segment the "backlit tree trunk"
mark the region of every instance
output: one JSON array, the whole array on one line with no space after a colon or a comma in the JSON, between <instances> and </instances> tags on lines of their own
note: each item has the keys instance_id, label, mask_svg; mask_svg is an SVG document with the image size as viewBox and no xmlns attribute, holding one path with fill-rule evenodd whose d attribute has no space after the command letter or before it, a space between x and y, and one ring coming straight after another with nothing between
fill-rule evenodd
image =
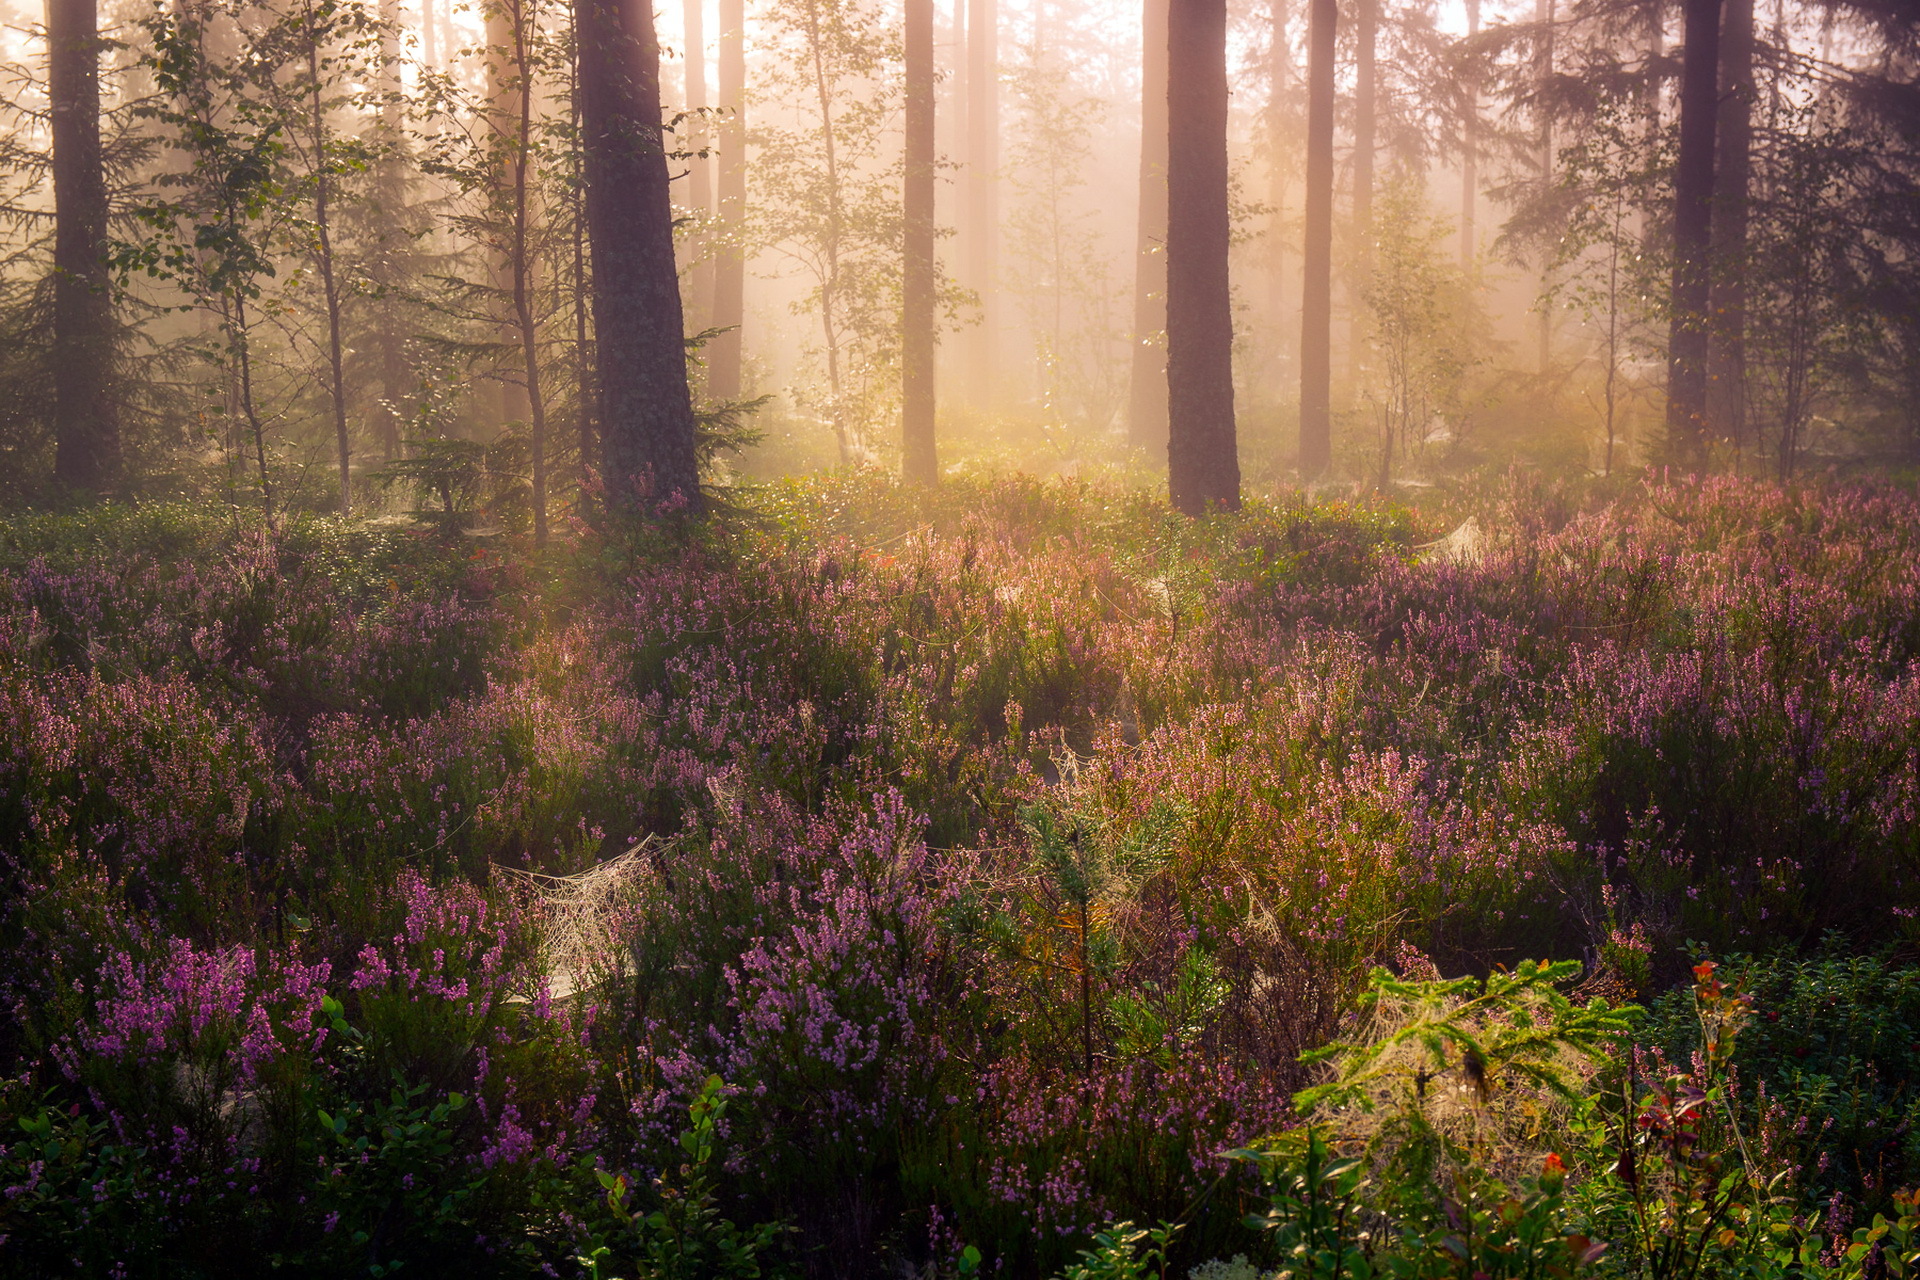
<instances>
[{"instance_id":1,"label":"backlit tree trunk","mask_svg":"<svg viewBox=\"0 0 1920 1280\"><path fill-rule=\"evenodd\" d=\"M1168 0L1143 0L1143 80L1141 152L1139 170L1132 358L1130 367L1129 434L1131 442L1157 461L1167 444L1168 416L1165 343L1168 127L1167 114Z\"/></svg>"},{"instance_id":2,"label":"backlit tree trunk","mask_svg":"<svg viewBox=\"0 0 1920 1280\"><path fill-rule=\"evenodd\" d=\"M1707 351L1710 326L1711 231L1718 96L1717 82L1721 0L1685 0L1679 148L1675 171L1674 255L1672 271L1668 357L1667 422L1669 448L1676 461L1697 466L1705 461Z\"/></svg>"},{"instance_id":3,"label":"backlit tree trunk","mask_svg":"<svg viewBox=\"0 0 1920 1280\"><path fill-rule=\"evenodd\" d=\"M1331 252L1334 169L1333 150L1337 0L1309 0L1308 107L1304 203L1299 470L1304 479L1321 476L1331 464Z\"/></svg>"},{"instance_id":4,"label":"backlit tree trunk","mask_svg":"<svg viewBox=\"0 0 1920 1280\"><path fill-rule=\"evenodd\" d=\"M94 0L48 0L48 78L53 152L51 162L55 204L54 305L51 369L54 386L55 476L62 487L96 495L118 485L121 467L119 420L114 395L115 326L109 276L105 258L109 206L102 161L99 73L100 41Z\"/></svg>"},{"instance_id":5,"label":"backlit tree trunk","mask_svg":"<svg viewBox=\"0 0 1920 1280\"><path fill-rule=\"evenodd\" d=\"M995 399L1000 312L998 278L998 130L997 0L971 0L968 28L967 120L967 222L969 282L980 294L980 323L968 334L969 376L975 404L991 404Z\"/></svg>"},{"instance_id":6,"label":"backlit tree trunk","mask_svg":"<svg viewBox=\"0 0 1920 1280\"><path fill-rule=\"evenodd\" d=\"M711 159L696 153L707 148L709 132L704 118L694 114L708 107L703 0L684 0L686 106L690 114L688 150L695 152L687 161L687 204L697 218L706 219L712 212L714 186ZM689 275L691 314L689 328L703 332L712 322L715 268L704 226L689 239L688 250L696 259Z\"/></svg>"},{"instance_id":7,"label":"backlit tree trunk","mask_svg":"<svg viewBox=\"0 0 1920 1280\"><path fill-rule=\"evenodd\" d=\"M705 349L707 395L714 401L738 400L742 392L742 325L744 317L745 254L743 244L746 207L744 0L720 0L720 26L718 56L718 105L726 111L717 128L719 232L723 240L716 253L712 327L723 330Z\"/></svg>"},{"instance_id":8,"label":"backlit tree trunk","mask_svg":"<svg viewBox=\"0 0 1920 1280\"><path fill-rule=\"evenodd\" d=\"M1347 360L1348 397L1358 395L1368 343L1368 309L1364 302L1371 270L1372 242L1371 209L1376 141L1378 0L1355 0L1355 69L1351 231L1353 247L1348 285L1349 325Z\"/></svg>"},{"instance_id":9,"label":"backlit tree trunk","mask_svg":"<svg viewBox=\"0 0 1920 1280\"><path fill-rule=\"evenodd\" d=\"M578 0L576 12L581 44L580 70L588 223L592 257L597 379L601 404L602 472L609 504L617 509L643 510L648 498L672 501L677 494L689 508L699 509L695 422L687 380L682 309L674 256L670 179L662 131L658 48L649 0Z\"/></svg>"},{"instance_id":10,"label":"backlit tree trunk","mask_svg":"<svg viewBox=\"0 0 1920 1280\"><path fill-rule=\"evenodd\" d=\"M935 249L935 132L933 0L905 0L905 155L903 200L904 228L902 369L904 476L911 483L934 484L938 476L935 443L935 366L936 272Z\"/></svg>"},{"instance_id":11,"label":"backlit tree trunk","mask_svg":"<svg viewBox=\"0 0 1920 1280\"><path fill-rule=\"evenodd\" d=\"M1741 445L1745 439L1745 282L1751 165L1752 109L1755 98L1753 0L1725 0L1722 34L1716 164L1711 230L1713 273L1710 288L1712 322L1709 334L1707 404L1707 423L1713 437Z\"/></svg>"},{"instance_id":12,"label":"backlit tree trunk","mask_svg":"<svg viewBox=\"0 0 1920 1280\"><path fill-rule=\"evenodd\" d=\"M1174 0L1169 8L1168 103L1167 362L1170 497L1176 509L1194 516L1210 508L1238 509L1240 481L1235 433L1229 252L1228 84L1226 70L1226 0Z\"/></svg>"}]
</instances>

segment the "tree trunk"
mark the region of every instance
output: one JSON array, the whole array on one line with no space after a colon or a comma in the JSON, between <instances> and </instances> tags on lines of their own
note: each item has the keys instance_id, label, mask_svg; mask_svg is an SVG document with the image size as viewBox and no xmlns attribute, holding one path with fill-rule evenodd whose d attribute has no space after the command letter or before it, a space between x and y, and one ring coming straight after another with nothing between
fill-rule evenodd
<instances>
[{"instance_id":1,"label":"tree trunk","mask_svg":"<svg viewBox=\"0 0 1920 1280\"><path fill-rule=\"evenodd\" d=\"M1680 106L1680 139L1675 171L1674 257L1672 274L1668 358L1667 423L1669 448L1676 461L1696 467L1705 462L1706 361L1710 323L1711 231L1718 101L1717 77L1721 0L1684 0L1684 46Z\"/></svg>"},{"instance_id":2,"label":"tree trunk","mask_svg":"<svg viewBox=\"0 0 1920 1280\"><path fill-rule=\"evenodd\" d=\"M487 74L489 131L505 160L496 179L489 219L495 225L490 267L498 354L494 362L495 425L529 421L530 413L525 386L514 376L520 342L514 303L515 278L520 269L513 248L513 205L516 183L517 81L526 78L515 51L513 6L525 0L489 0L484 7L485 62Z\"/></svg>"},{"instance_id":3,"label":"tree trunk","mask_svg":"<svg viewBox=\"0 0 1920 1280\"><path fill-rule=\"evenodd\" d=\"M1480 115L1477 38L1480 30L1481 0L1466 0L1467 30L1470 63L1467 82L1464 86L1467 106L1462 135L1462 184L1460 226L1461 230L1460 252L1462 267L1471 273L1477 258L1477 224L1478 182L1477 169Z\"/></svg>"},{"instance_id":4,"label":"tree trunk","mask_svg":"<svg viewBox=\"0 0 1920 1280\"><path fill-rule=\"evenodd\" d=\"M1309 0L1308 110L1304 188L1304 206L1299 471L1304 480L1316 479L1331 466L1331 254L1334 169L1333 152L1337 0Z\"/></svg>"},{"instance_id":5,"label":"tree trunk","mask_svg":"<svg viewBox=\"0 0 1920 1280\"><path fill-rule=\"evenodd\" d=\"M725 402L739 399L742 393L742 327L744 316L745 255L742 240L745 230L746 197L744 24L746 0L720 0L720 27L718 58L718 102L726 112L716 131L719 155L718 202L721 243L715 258L715 284L711 327L722 330L706 347L706 391L712 401Z\"/></svg>"},{"instance_id":6,"label":"tree trunk","mask_svg":"<svg viewBox=\"0 0 1920 1280\"><path fill-rule=\"evenodd\" d=\"M1554 151L1552 114L1548 100L1548 89L1553 76L1555 0L1538 0L1536 14L1541 31L1536 70L1536 91L1539 96L1537 158L1542 191L1549 189L1553 181ZM1549 299L1552 284L1549 265L1543 263L1537 317L1537 366L1539 372L1544 378L1551 369L1552 311Z\"/></svg>"},{"instance_id":7,"label":"tree trunk","mask_svg":"<svg viewBox=\"0 0 1920 1280\"><path fill-rule=\"evenodd\" d=\"M686 106L689 113L689 150L697 153L688 159L687 202L697 221L686 248L694 260L689 276L691 314L688 327L695 332L704 331L712 322L715 269L705 225L713 206L713 179L711 158L697 154L708 147L709 131L703 113L708 104L706 80L706 46L704 32L704 0L684 0Z\"/></svg>"},{"instance_id":8,"label":"tree trunk","mask_svg":"<svg viewBox=\"0 0 1920 1280\"><path fill-rule=\"evenodd\" d=\"M63 488L95 495L116 487L122 477L118 408L114 398L115 327L110 279L105 259L109 209L100 138L99 39L95 0L48 0L48 69L55 213L53 342L50 359L54 387L55 479Z\"/></svg>"},{"instance_id":9,"label":"tree trunk","mask_svg":"<svg viewBox=\"0 0 1920 1280\"><path fill-rule=\"evenodd\" d=\"M971 0L968 36L967 209L968 259L970 282L980 295L980 322L969 335L969 377L976 403L986 405L996 399L1000 303L998 280L998 130L999 126L996 0Z\"/></svg>"},{"instance_id":10,"label":"tree trunk","mask_svg":"<svg viewBox=\"0 0 1920 1280\"><path fill-rule=\"evenodd\" d=\"M428 70L437 70L440 60L437 35L437 22L435 14L434 0L421 0L421 15L420 19L421 39L421 55L423 67Z\"/></svg>"},{"instance_id":11,"label":"tree trunk","mask_svg":"<svg viewBox=\"0 0 1920 1280\"><path fill-rule=\"evenodd\" d=\"M1707 403L1707 422L1713 435L1741 447L1745 439L1745 280L1751 163L1752 111L1755 98L1753 0L1725 0L1720 58L1717 146L1711 232L1713 275L1710 285L1712 324L1709 335Z\"/></svg>"},{"instance_id":12,"label":"tree trunk","mask_svg":"<svg viewBox=\"0 0 1920 1280\"><path fill-rule=\"evenodd\" d=\"M682 310L674 256L670 179L662 131L658 47L649 0L578 0L583 130L602 444L602 468L608 503L616 509L642 510L648 497L700 509L695 426L687 377Z\"/></svg>"},{"instance_id":13,"label":"tree trunk","mask_svg":"<svg viewBox=\"0 0 1920 1280\"><path fill-rule=\"evenodd\" d=\"M1204 514L1209 508L1238 509L1240 480L1235 429L1229 265L1230 230L1227 132L1229 103L1226 64L1227 0L1174 0L1169 8L1168 85L1167 377L1169 412L1168 458L1171 502L1186 515Z\"/></svg>"},{"instance_id":14,"label":"tree trunk","mask_svg":"<svg viewBox=\"0 0 1920 1280\"><path fill-rule=\"evenodd\" d=\"M905 0L905 129L902 357L903 429L903 475L909 482L930 485L938 480L935 440L935 346L936 338L934 25L933 0Z\"/></svg>"},{"instance_id":15,"label":"tree trunk","mask_svg":"<svg viewBox=\"0 0 1920 1280\"><path fill-rule=\"evenodd\" d=\"M308 54L310 123L315 171L315 255L321 282L328 329L328 388L336 439L340 511L343 517L351 515L351 443L348 422L342 329L342 307L332 248L331 221L331 189L327 150L327 137L318 38L310 29Z\"/></svg>"},{"instance_id":16,"label":"tree trunk","mask_svg":"<svg viewBox=\"0 0 1920 1280\"><path fill-rule=\"evenodd\" d=\"M1131 442L1157 460L1167 445L1168 413L1165 346L1168 128L1167 119L1168 0L1143 0L1143 75L1132 359L1130 368L1129 435Z\"/></svg>"},{"instance_id":17,"label":"tree trunk","mask_svg":"<svg viewBox=\"0 0 1920 1280\"><path fill-rule=\"evenodd\" d=\"M1289 165L1286 113L1292 72L1288 39L1289 0L1270 0L1269 12L1270 38L1267 71L1266 131L1268 151L1268 197L1270 208L1267 233L1271 252L1267 282L1269 310L1277 336L1284 328L1287 262L1286 243Z\"/></svg>"},{"instance_id":18,"label":"tree trunk","mask_svg":"<svg viewBox=\"0 0 1920 1280\"><path fill-rule=\"evenodd\" d=\"M545 546L548 535L547 502L547 439L545 405L540 378L539 343L533 295L533 260L529 178L530 149L533 121L531 70L531 54L534 37L527 0L512 0L510 33L517 109L510 166L511 190L510 260L512 267L512 300L515 327L520 346L524 392L530 428L531 500L536 546Z\"/></svg>"},{"instance_id":19,"label":"tree trunk","mask_svg":"<svg viewBox=\"0 0 1920 1280\"><path fill-rule=\"evenodd\" d=\"M1347 396L1358 396L1364 359L1368 346L1368 309L1364 301L1370 278L1372 238L1371 213L1374 162L1376 149L1378 0L1356 0L1354 119L1351 228L1353 238L1350 276L1347 288L1349 308Z\"/></svg>"},{"instance_id":20,"label":"tree trunk","mask_svg":"<svg viewBox=\"0 0 1920 1280\"><path fill-rule=\"evenodd\" d=\"M377 190L387 240L374 259L372 274L378 293L377 329L382 393L376 417L383 458L389 464L399 459L401 451L399 407L409 388L404 338L395 311L395 295L406 273L400 264L407 238L399 225L409 202L408 163L404 150L401 30L398 0L382 0L380 86L383 96L379 128L386 149L377 172ZM428 0L423 0L423 30L426 18Z\"/></svg>"}]
</instances>

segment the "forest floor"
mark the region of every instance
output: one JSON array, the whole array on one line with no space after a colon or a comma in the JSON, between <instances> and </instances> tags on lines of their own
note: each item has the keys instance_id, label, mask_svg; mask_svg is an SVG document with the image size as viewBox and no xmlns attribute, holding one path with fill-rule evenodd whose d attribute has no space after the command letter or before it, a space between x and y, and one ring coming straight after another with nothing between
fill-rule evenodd
<instances>
[{"instance_id":1,"label":"forest floor","mask_svg":"<svg viewBox=\"0 0 1920 1280\"><path fill-rule=\"evenodd\" d=\"M1665 1275L1631 1227L1651 1184L1607 1146L1629 1127L1706 1144L1775 1190L1692 1207L1703 1159L1669 1143L1662 1203L1730 1260L1775 1230L1843 1268L1848 1236L1920 1174L1920 971L1908 965L1920 913L1920 500L1890 483L1784 488L1737 479L1558 486L1521 473L1400 502L1281 499L1199 521L1098 479L976 479L921 493L869 473L765 486L705 530L568 530L547 548L425 524L260 521L166 504L0 522L0 997L4 997L0 1274L228 1275L242 1256L298 1274L899 1274L1055 1274L1112 1221L1173 1222L1169 1276L1218 1257L1270 1268L1289 1245L1285 1155L1227 1157L1333 1105L1295 1092L1330 1078L1300 1055L1345 1036L1344 1072L1374 1082L1384 1008L1434 1047L1413 1107L1456 1077L1511 1111L1491 1146L1427 1117L1441 1152L1546 1224L1541 1265ZM1460 1226L1415 1229L1432 1160L1368 1221L1406 1223L1408 1275L1454 1275ZM1087 1274L1149 1274L1151 1239L1097 1245ZM1588 998L1651 1009L1620 1024L1581 1023ZM1459 1218L1464 1172L1428 1217ZM1500 1039L1514 1017L1552 1051ZM1721 1101L1685 1120L1684 1090Z\"/></svg>"}]
</instances>

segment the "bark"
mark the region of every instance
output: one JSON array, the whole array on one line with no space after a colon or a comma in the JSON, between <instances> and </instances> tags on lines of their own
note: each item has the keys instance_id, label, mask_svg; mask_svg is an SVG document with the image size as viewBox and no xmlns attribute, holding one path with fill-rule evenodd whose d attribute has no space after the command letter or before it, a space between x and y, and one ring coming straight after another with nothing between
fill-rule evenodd
<instances>
[{"instance_id":1,"label":"bark","mask_svg":"<svg viewBox=\"0 0 1920 1280\"><path fill-rule=\"evenodd\" d=\"M530 427L532 502L536 546L544 546L548 536L547 501L547 428L539 355L539 338L533 298L533 266L529 180L529 151L532 133L531 52L534 34L526 0L512 0L510 32L517 109L509 168L512 196L509 255L512 271L513 317L521 355L524 394Z\"/></svg>"},{"instance_id":2,"label":"bark","mask_svg":"<svg viewBox=\"0 0 1920 1280\"><path fill-rule=\"evenodd\" d=\"M1354 123L1351 224L1353 239L1352 267L1347 289L1349 303L1348 370L1349 395L1357 394L1368 341L1368 310L1364 300L1370 277L1372 237L1371 206L1376 145L1378 0L1356 0Z\"/></svg>"},{"instance_id":3,"label":"bark","mask_svg":"<svg viewBox=\"0 0 1920 1280\"><path fill-rule=\"evenodd\" d=\"M336 439L340 511L343 517L351 515L351 442L348 422L342 330L342 303L335 270L331 228L331 190L325 110L317 34L310 32L308 54L310 124L315 168L315 205L316 261L321 281L328 332L328 388Z\"/></svg>"},{"instance_id":4,"label":"bark","mask_svg":"<svg viewBox=\"0 0 1920 1280\"><path fill-rule=\"evenodd\" d=\"M1240 480L1235 433L1229 252L1228 86L1226 68L1227 0L1174 0L1169 9L1168 85L1167 377L1169 412L1168 458L1171 502L1181 512L1197 516L1211 508L1238 509Z\"/></svg>"},{"instance_id":5,"label":"bark","mask_svg":"<svg viewBox=\"0 0 1920 1280\"><path fill-rule=\"evenodd\" d=\"M1288 37L1289 0L1270 0L1269 15L1268 88L1266 123L1270 214L1267 233L1272 247L1267 281L1270 311L1276 328L1284 328L1287 265L1286 228L1289 192L1285 117L1292 74Z\"/></svg>"},{"instance_id":6,"label":"bark","mask_svg":"<svg viewBox=\"0 0 1920 1280\"><path fill-rule=\"evenodd\" d=\"M1333 150L1337 0L1309 0L1308 110L1304 190L1303 265L1299 469L1304 480L1320 477L1331 465L1331 256L1334 165Z\"/></svg>"},{"instance_id":7,"label":"bark","mask_svg":"<svg viewBox=\"0 0 1920 1280\"><path fill-rule=\"evenodd\" d=\"M662 132L658 49L649 0L578 0L583 136L601 426L602 471L611 507L638 511L649 496L699 509L696 432L686 371L682 309L674 256L670 179Z\"/></svg>"},{"instance_id":8,"label":"bark","mask_svg":"<svg viewBox=\"0 0 1920 1280\"><path fill-rule=\"evenodd\" d=\"M720 0L720 28L718 58L718 101L726 113L718 124L718 213L722 240L715 257L715 282L711 327L722 330L706 347L706 390L711 399L720 403L739 399L742 393L742 327L744 316L745 257L742 246L747 198L744 107L745 79L744 44L745 0Z\"/></svg>"},{"instance_id":9,"label":"bark","mask_svg":"<svg viewBox=\"0 0 1920 1280\"><path fill-rule=\"evenodd\" d=\"M903 310L902 325L903 475L909 482L932 485L938 478L935 433L935 344L936 340L934 20L932 0L905 0L905 118Z\"/></svg>"},{"instance_id":10,"label":"bark","mask_svg":"<svg viewBox=\"0 0 1920 1280\"><path fill-rule=\"evenodd\" d=\"M999 320L998 253L998 131L997 0L971 0L968 36L967 209L968 261L970 282L980 295L980 322L969 334L969 376L976 403L990 404L995 398Z\"/></svg>"},{"instance_id":11,"label":"bark","mask_svg":"<svg viewBox=\"0 0 1920 1280\"><path fill-rule=\"evenodd\" d=\"M1721 0L1684 0L1684 46L1680 106L1680 139L1675 171L1674 253L1671 289L1666 418L1669 449L1676 461L1697 467L1705 461L1706 362L1710 322L1711 226L1718 105L1717 75Z\"/></svg>"},{"instance_id":12,"label":"bark","mask_svg":"<svg viewBox=\"0 0 1920 1280\"><path fill-rule=\"evenodd\" d=\"M1713 275L1709 289L1712 318L1708 355L1707 420L1712 436L1741 446L1745 439L1745 363L1746 263L1751 165L1752 111L1755 99L1753 0L1725 0L1721 42L1715 178L1711 232Z\"/></svg>"},{"instance_id":13,"label":"bark","mask_svg":"<svg viewBox=\"0 0 1920 1280\"><path fill-rule=\"evenodd\" d=\"M421 53L423 66L428 69L437 69L440 61L434 0L421 0Z\"/></svg>"},{"instance_id":14,"label":"bark","mask_svg":"<svg viewBox=\"0 0 1920 1280\"><path fill-rule=\"evenodd\" d=\"M708 127L702 112L708 107L703 0L684 0L686 106L689 113L689 150L696 152L688 161L687 188L688 205L698 220L686 247L695 260L689 275L691 316L689 326L695 332L705 330L712 321L715 270L704 226L713 208L713 179L711 158L697 154L708 146Z\"/></svg>"},{"instance_id":15,"label":"bark","mask_svg":"<svg viewBox=\"0 0 1920 1280\"><path fill-rule=\"evenodd\" d=\"M493 372L495 425L529 421L530 413L525 387L514 375L520 338L515 316L514 293L518 265L513 248L513 203L517 183L515 149L518 121L516 81L524 79L515 50L515 20L513 6L521 0L486 0L484 11L489 127L504 156L493 194L494 216L500 220L489 264L496 309L494 315L498 355Z\"/></svg>"},{"instance_id":16,"label":"bark","mask_svg":"<svg viewBox=\"0 0 1920 1280\"><path fill-rule=\"evenodd\" d=\"M110 281L105 258L109 209L100 138L99 38L95 0L48 0L48 65L55 214L53 342L50 358L54 386L55 478L62 487L96 495L116 487L122 475L118 407L114 399L115 327Z\"/></svg>"},{"instance_id":17,"label":"bark","mask_svg":"<svg viewBox=\"0 0 1920 1280\"><path fill-rule=\"evenodd\" d=\"M1139 172L1132 359L1130 368L1129 433L1131 442L1156 458L1169 439L1165 341L1168 128L1167 123L1168 0L1143 0L1143 85L1141 150Z\"/></svg>"}]
</instances>

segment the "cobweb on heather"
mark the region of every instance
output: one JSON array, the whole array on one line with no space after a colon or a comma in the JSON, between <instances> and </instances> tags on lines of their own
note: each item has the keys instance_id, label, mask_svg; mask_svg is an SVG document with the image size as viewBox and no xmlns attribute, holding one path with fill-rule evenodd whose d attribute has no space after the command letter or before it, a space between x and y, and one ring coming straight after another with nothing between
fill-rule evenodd
<instances>
[{"instance_id":1,"label":"cobweb on heather","mask_svg":"<svg viewBox=\"0 0 1920 1280\"><path fill-rule=\"evenodd\" d=\"M646 854L655 840L651 835L615 857L571 876L558 876L495 865L493 870L532 899L539 924L542 963L552 998L562 999L591 987L617 966L625 930L621 928L640 884L652 874Z\"/></svg>"}]
</instances>

